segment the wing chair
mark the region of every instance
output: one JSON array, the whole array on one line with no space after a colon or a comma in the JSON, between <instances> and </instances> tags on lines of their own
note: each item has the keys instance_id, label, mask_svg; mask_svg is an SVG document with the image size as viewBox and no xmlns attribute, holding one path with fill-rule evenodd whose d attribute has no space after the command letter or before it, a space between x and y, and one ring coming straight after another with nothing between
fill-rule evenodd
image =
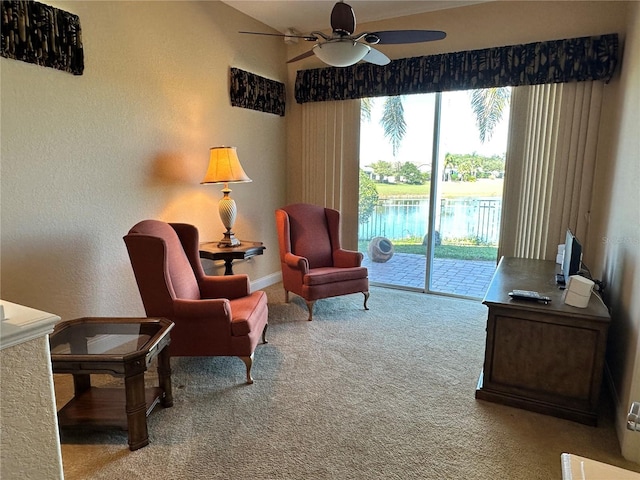
<instances>
[{"instance_id":1,"label":"wing chair","mask_svg":"<svg viewBox=\"0 0 640 480\"><path fill-rule=\"evenodd\" d=\"M268 313L266 293L262 291L250 292L248 275L213 276L205 275L199 256L199 242L198 231L193 225L163 222L155 220L144 220L135 225L124 238L146 314L150 317L164 317L173 321L175 325L171 333L171 356L238 356L245 362L247 383L253 383L251 372L255 349L260 339L265 343Z\"/></svg>"},{"instance_id":2,"label":"wing chair","mask_svg":"<svg viewBox=\"0 0 640 480\"><path fill-rule=\"evenodd\" d=\"M368 310L367 303L369 296L368 272L366 267L361 266L363 253L342 249L339 234L340 214L337 210L309 204L299 203L283 207L275 211L277 231L279 239L279 251L285 296L285 300L289 302L289 291L305 299L309 314L308 321L312 321L314 301L320 299L361 292L364 296L364 309Z\"/></svg>"}]
</instances>

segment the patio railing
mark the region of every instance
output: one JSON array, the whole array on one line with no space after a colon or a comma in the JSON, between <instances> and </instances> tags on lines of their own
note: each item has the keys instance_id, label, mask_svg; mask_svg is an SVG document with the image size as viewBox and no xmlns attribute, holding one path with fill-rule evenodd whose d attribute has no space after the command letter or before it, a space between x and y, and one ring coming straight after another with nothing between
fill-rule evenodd
<instances>
[{"instance_id":1,"label":"patio railing","mask_svg":"<svg viewBox=\"0 0 640 480\"><path fill-rule=\"evenodd\" d=\"M466 240L487 245L498 245L499 232L502 202L501 198L464 198L446 199L442 198L440 202L440 208L436 218L436 229L443 241L455 241ZM368 240L381 235L391 240L398 240L422 238L427 234L428 228L429 200L422 198L416 199L394 198L381 199L367 222L359 225L359 240Z\"/></svg>"}]
</instances>

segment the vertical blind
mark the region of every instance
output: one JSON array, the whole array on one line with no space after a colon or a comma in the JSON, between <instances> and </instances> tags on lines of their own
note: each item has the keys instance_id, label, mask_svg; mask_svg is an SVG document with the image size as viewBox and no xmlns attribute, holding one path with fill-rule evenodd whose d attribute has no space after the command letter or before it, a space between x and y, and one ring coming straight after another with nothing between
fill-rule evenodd
<instances>
[{"instance_id":1,"label":"vertical blind","mask_svg":"<svg viewBox=\"0 0 640 480\"><path fill-rule=\"evenodd\" d=\"M303 149L302 154L302 201L332 208L341 211L342 244L345 248L357 249L358 217L359 151L360 100L351 101L310 103L302 106Z\"/></svg>"},{"instance_id":2,"label":"vertical blind","mask_svg":"<svg viewBox=\"0 0 640 480\"><path fill-rule=\"evenodd\" d=\"M499 255L551 260L555 258L558 244L564 243L564 229L570 228L583 243L587 240L602 98L604 83L599 81L521 87L513 88L511 103L511 121L507 154L504 196Z\"/></svg>"}]
</instances>

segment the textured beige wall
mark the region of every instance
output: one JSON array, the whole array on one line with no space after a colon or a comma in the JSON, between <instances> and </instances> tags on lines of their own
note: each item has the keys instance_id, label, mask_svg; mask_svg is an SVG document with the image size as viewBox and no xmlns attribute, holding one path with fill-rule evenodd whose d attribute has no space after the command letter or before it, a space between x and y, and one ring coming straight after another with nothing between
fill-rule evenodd
<instances>
[{"instance_id":1,"label":"textured beige wall","mask_svg":"<svg viewBox=\"0 0 640 480\"><path fill-rule=\"evenodd\" d=\"M286 81L285 52L281 38L254 38L236 33L244 29L265 29L263 25L219 2L184 1L168 2L73 1L49 3L80 16L85 54L85 72L80 76L1 58L1 261L1 298L59 314L64 319L88 315L144 315L122 236L135 222L147 218L192 223L199 228L202 240L218 240L224 231L216 209L222 186L199 185L207 166L210 146L235 145L245 170L254 182L231 186L240 213L234 230L241 239L265 241L266 255L235 266L236 273L248 273L254 282L280 273L273 211L284 202L285 118L232 106L229 101L229 67L236 67L282 82Z\"/></svg>"},{"instance_id":2,"label":"textured beige wall","mask_svg":"<svg viewBox=\"0 0 640 480\"><path fill-rule=\"evenodd\" d=\"M224 231L216 211L221 187L199 185L206 170L210 145L237 145L242 165L254 182L232 186L240 214L235 228L240 238L264 241L268 249L263 257L235 266L236 272L248 273L253 281L268 279L280 272L273 212L284 200L285 118L230 106L228 72L231 65L279 81L286 81L284 48L278 39L253 40L236 32L265 27L219 2L73 2L48 2L78 15L82 24L86 66L82 77L5 58L0 59L1 116L0 133L1 200L0 249L0 298L58 314L64 319L86 316L144 316L144 312L122 238L133 224L145 217L192 223L199 227L202 240L218 240ZM39 472L24 474L25 457L33 457L56 424L54 414L35 425L29 418L33 407L50 388L43 384L46 377L35 365L37 353L28 351L15 358L2 351L2 407L15 409L12 424L2 419L2 441L26 446L9 459L2 458L2 478L58 479L51 462L43 461ZM21 380L15 391L6 388L11 377Z\"/></svg>"},{"instance_id":3,"label":"textured beige wall","mask_svg":"<svg viewBox=\"0 0 640 480\"><path fill-rule=\"evenodd\" d=\"M63 478L58 432L53 391L53 379L49 354L48 336L44 335L38 338L4 349L0 353L0 421L0 479L11 479L39 480L43 479L54 480Z\"/></svg>"}]
</instances>

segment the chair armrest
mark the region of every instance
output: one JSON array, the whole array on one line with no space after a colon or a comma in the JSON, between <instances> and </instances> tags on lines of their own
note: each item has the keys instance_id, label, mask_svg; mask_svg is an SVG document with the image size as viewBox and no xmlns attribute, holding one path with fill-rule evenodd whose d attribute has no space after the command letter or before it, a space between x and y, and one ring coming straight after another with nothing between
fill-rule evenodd
<instances>
[{"instance_id":1,"label":"chair armrest","mask_svg":"<svg viewBox=\"0 0 640 480\"><path fill-rule=\"evenodd\" d=\"M338 249L333 252L333 256L334 266L342 268L353 267L360 267L363 259L363 254L360 252L349 250L342 249Z\"/></svg>"},{"instance_id":2,"label":"chair armrest","mask_svg":"<svg viewBox=\"0 0 640 480\"><path fill-rule=\"evenodd\" d=\"M309 268L308 259L304 257L292 254L293 253L285 253L284 260L287 266L293 269L301 271L303 274L307 274L309 272Z\"/></svg>"},{"instance_id":3,"label":"chair armrest","mask_svg":"<svg viewBox=\"0 0 640 480\"><path fill-rule=\"evenodd\" d=\"M250 294L250 285L248 275L244 274L234 274L236 275L216 276L206 275L201 278L199 285L202 299L210 299L221 298L234 299L246 296Z\"/></svg>"},{"instance_id":4,"label":"chair armrest","mask_svg":"<svg viewBox=\"0 0 640 480\"><path fill-rule=\"evenodd\" d=\"M216 299L194 300L177 299L173 301L174 312L177 317L188 318L210 318L213 320L222 320L226 319L227 323L231 323L231 306L229 300L225 299Z\"/></svg>"}]
</instances>

